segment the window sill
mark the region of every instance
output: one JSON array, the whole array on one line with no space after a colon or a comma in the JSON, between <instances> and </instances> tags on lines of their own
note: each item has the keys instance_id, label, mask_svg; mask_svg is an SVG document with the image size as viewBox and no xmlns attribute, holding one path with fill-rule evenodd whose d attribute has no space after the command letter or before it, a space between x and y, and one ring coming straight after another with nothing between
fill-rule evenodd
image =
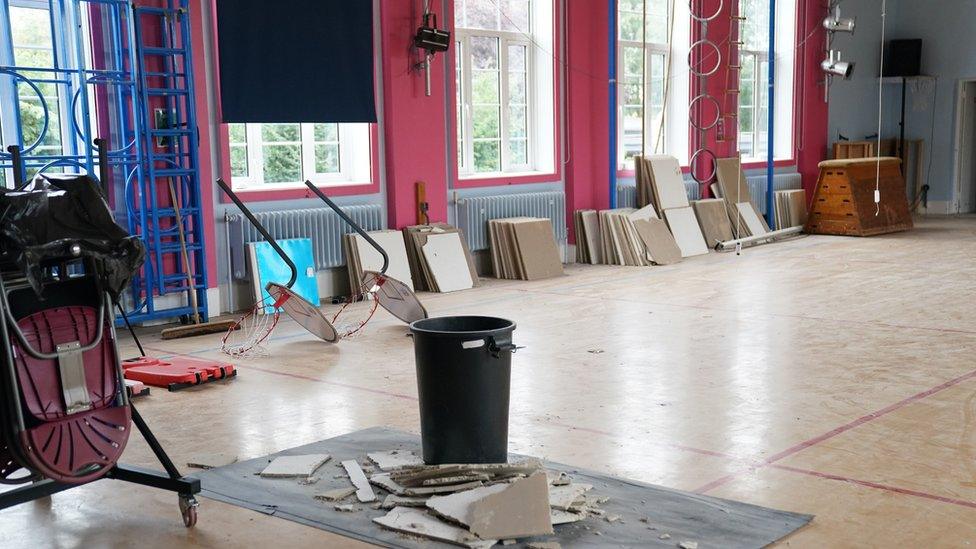
<instances>
[{"instance_id":1,"label":"window sill","mask_svg":"<svg viewBox=\"0 0 976 549\"><path fill-rule=\"evenodd\" d=\"M767 164L766 158L758 159L743 158L742 165L743 170L747 170L765 168ZM795 159L791 158L785 159L774 159L773 164L774 168L788 167L796 165Z\"/></svg>"},{"instance_id":2,"label":"window sill","mask_svg":"<svg viewBox=\"0 0 976 549\"><path fill-rule=\"evenodd\" d=\"M245 202L256 202L313 198L311 191L304 185L273 188L263 188L259 186L255 186L244 188L234 188L235 193ZM379 184L374 182L352 182L350 183L340 183L320 184L316 186L330 197L372 194L379 192ZM230 199L221 192L221 203L229 203Z\"/></svg>"},{"instance_id":3,"label":"window sill","mask_svg":"<svg viewBox=\"0 0 976 549\"><path fill-rule=\"evenodd\" d=\"M560 174L555 172L528 171L530 172L497 173L470 175L459 175L456 185L457 188L473 188L480 187L555 182L560 179Z\"/></svg>"}]
</instances>

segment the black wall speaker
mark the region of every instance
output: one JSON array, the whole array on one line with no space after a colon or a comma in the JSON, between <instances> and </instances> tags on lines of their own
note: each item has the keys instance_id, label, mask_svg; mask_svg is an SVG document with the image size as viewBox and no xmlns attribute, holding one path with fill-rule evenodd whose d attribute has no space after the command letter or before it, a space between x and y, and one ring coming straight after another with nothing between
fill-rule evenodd
<instances>
[{"instance_id":1,"label":"black wall speaker","mask_svg":"<svg viewBox=\"0 0 976 549\"><path fill-rule=\"evenodd\" d=\"M902 39L900 40L891 40L887 46L884 61L883 77L909 77L921 75L921 61L922 39Z\"/></svg>"}]
</instances>

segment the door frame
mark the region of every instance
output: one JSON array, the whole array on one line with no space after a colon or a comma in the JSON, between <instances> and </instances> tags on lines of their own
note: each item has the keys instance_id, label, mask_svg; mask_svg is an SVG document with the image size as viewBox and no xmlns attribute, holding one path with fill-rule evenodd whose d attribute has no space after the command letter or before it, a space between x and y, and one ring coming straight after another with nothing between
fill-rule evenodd
<instances>
[{"instance_id":1,"label":"door frame","mask_svg":"<svg viewBox=\"0 0 976 549\"><path fill-rule=\"evenodd\" d=\"M976 117L976 106L969 105L967 100L976 99L976 93L973 98L967 96L966 91L969 86L976 88L976 77L958 79L956 89L956 102L954 118L955 132L953 144L953 169L954 177L953 200L951 206L951 213L966 213L976 211L976 183L976 159L974 159L969 182L963 183L962 165L963 159L962 142L966 116ZM969 152L976 150L976 128L973 130L973 142ZM964 201L969 202L967 212L962 212L962 205ZM970 113L970 107L974 112Z\"/></svg>"}]
</instances>

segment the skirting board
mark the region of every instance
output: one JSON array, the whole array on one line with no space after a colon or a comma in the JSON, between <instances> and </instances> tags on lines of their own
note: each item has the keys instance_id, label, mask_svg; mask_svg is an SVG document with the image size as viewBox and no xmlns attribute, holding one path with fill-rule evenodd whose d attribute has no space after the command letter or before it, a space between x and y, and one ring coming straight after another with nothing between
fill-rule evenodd
<instances>
[{"instance_id":1,"label":"skirting board","mask_svg":"<svg viewBox=\"0 0 976 549\"><path fill-rule=\"evenodd\" d=\"M919 206L917 213L925 215L951 215L957 212L952 211L953 203L949 201L929 201L927 207L923 203Z\"/></svg>"},{"instance_id":2,"label":"skirting board","mask_svg":"<svg viewBox=\"0 0 976 549\"><path fill-rule=\"evenodd\" d=\"M187 306L187 297L185 292L181 292L159 296L155 296L153 301L156 309L160 310ZM221 287L207 288L205 300L212 318L224 312L225 307L221 300ZM159 319L142 323L139 325L147 327L163 325L172 323L178 321L175 317L171 319Z\"/></svg>"}]
</instances>

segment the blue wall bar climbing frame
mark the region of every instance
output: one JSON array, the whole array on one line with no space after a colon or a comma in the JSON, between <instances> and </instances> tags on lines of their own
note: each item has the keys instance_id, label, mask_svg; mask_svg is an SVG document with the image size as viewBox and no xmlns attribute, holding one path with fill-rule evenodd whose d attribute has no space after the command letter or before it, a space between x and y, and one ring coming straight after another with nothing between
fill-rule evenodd
<instances>
[{"instance_id":1,"label":"blue wall bar climbing frame","mask_svg":"<svg viewBox=\"0 0 976 549\"><path fill-rule=\"evenodd\" d=\"M198 140L194 97L188 0L167 0L144 7L125 0L0 0L0 172L3 184L10 188L40 172L72 172L99 175L98 155L92 141L99 136L108 141L108 182L104 182L118 223L143 240L147 250L146 261L123 299L130 320L137 323L190 316L191 308L185 304L188 290L196 291L201 319L207 320L206 282L207 278L198 161ZM44 12L50 20L50 64L42 67L18 64L18 52L30 49L14 43L18 22L26 15L35 16ZM176 211L169 197L170 181L175 186L191 264L184 264L178 238ZM22 148L24 173L15 174L11 155L6 150L11 144ZM40 112L41 128L28 128L34 135L25 136L24 113ZM186 273L192 273L192 288Z\"/></svg>"}]
</instances>

